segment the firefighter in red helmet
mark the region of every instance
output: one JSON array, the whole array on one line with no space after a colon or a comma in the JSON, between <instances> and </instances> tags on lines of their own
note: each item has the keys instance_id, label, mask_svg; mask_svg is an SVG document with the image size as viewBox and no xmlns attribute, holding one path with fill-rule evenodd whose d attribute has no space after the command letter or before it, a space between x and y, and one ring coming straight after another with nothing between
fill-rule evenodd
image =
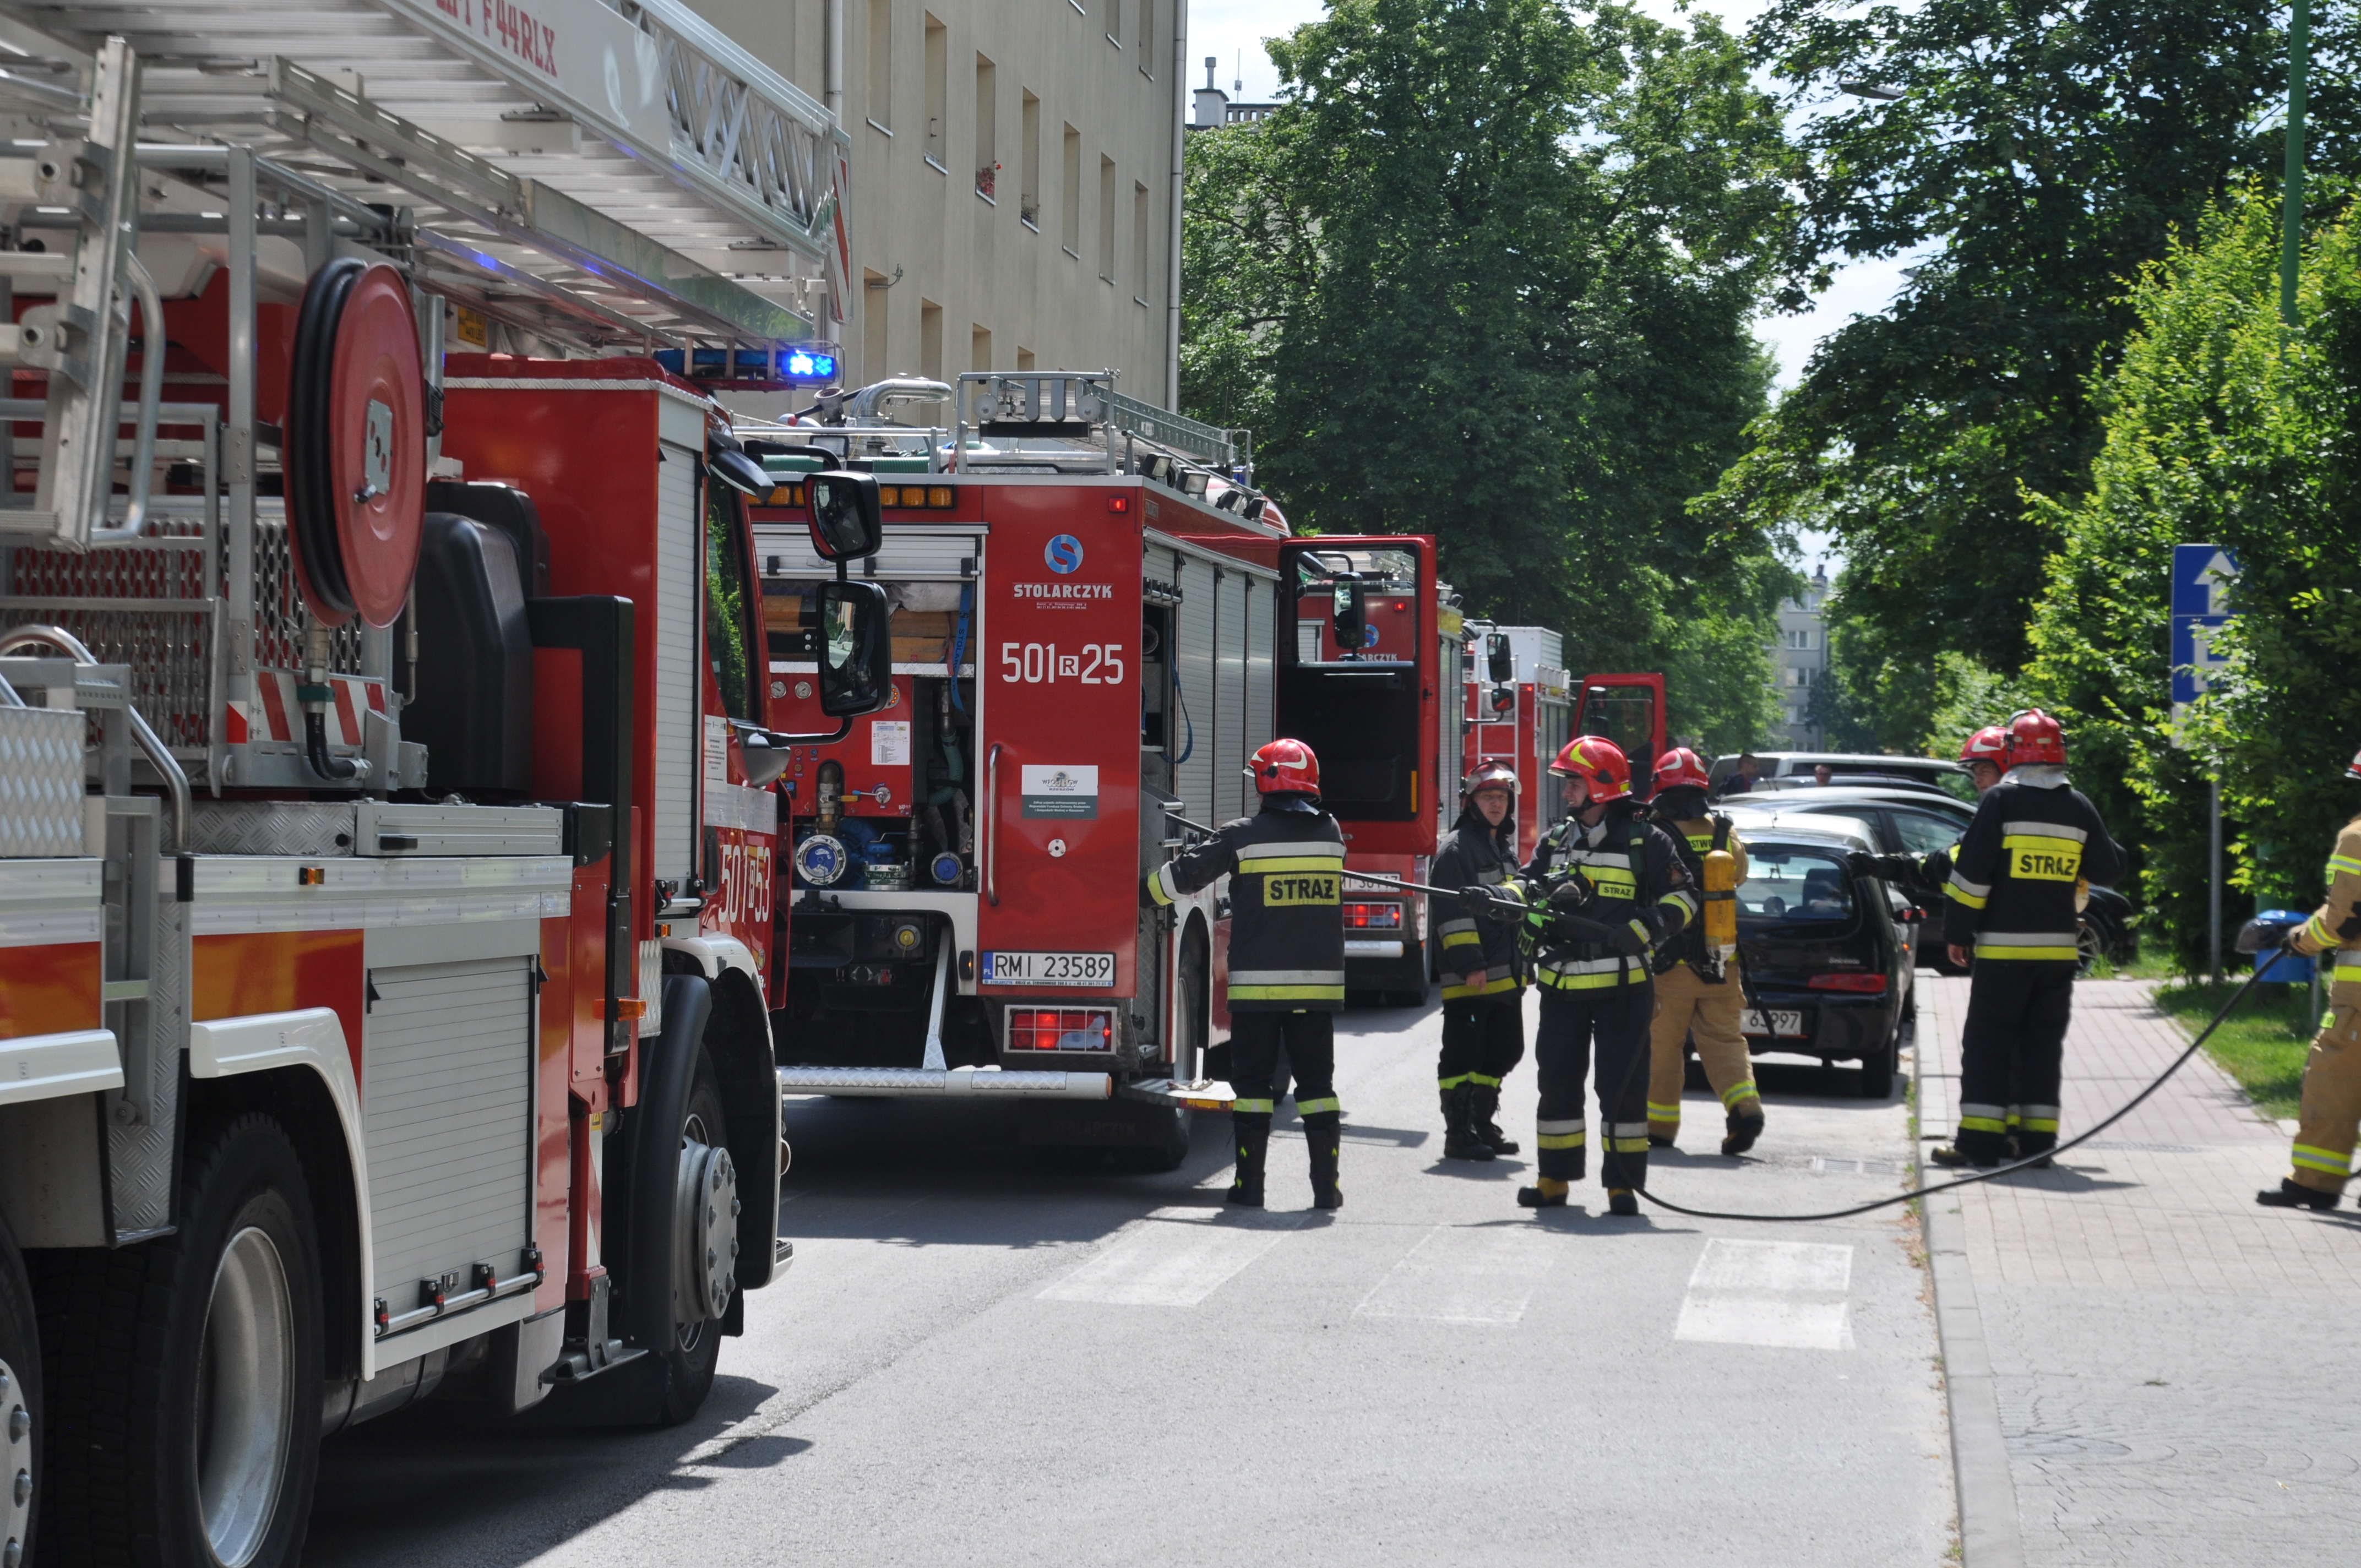
<instances>
[{"instance_id":1,"label":"firefighter in red helmet","mask_svg":"<svg viewBox=\"0 0 2361 1568\"><path fill-rule=\"evenodd\" d=\"M2091 881L2110 882L2123 872L2123 857L2092 805L2068 782L2063 733L2054 718L2036 708L2015 714L2006 727L2002 778L1985 793L1955 856L1947 891L1944 937L1955 964L1972 964L1970 1003L1962 1036L1958 1128L1953 1144L1932 1151L1938 1164L1991 1167L2008 1156L2045 1157L2057 1142L2062 1055L2078 963L2078 888Z\"/></svg>"},{"instance_id":2,"label":"firefighter in red helmet","mask_svg":"<svg viewBox=\"0 0 2361 1568\"><path fill-rule=\"evenodd\" d=\"M1594 1046L1604 1136L1600 1173L1613 1214L1635 1215L1647 1163L1646 1061L1654 1004L1652 950L1680 933L1699 912L1696 891L1670 837L1643 817L1632 792L1630 762L1617 744L1588 734L1567 743L1551 765L1571 815L1554 825L1526 866L1525 877L1542 891L1542 902L1528 917L1541 942L1536 980L1543 988L1535 1048L1540 1095L1536 1124L1538 1183L1520 1190L1518 1202L1532 1208L1564 1207L1572 1183L1583 1178L1586 1161L1585 1086Z\"/></svg>"},{"instance_id":3,"label":"firefighter in red helmet","mask_svg":"<svg viewBox=\"0 0 2361 1568\"><path fill-rule=\"evenodd\" d=\"M1340 827L1320 806L1319 763L1311 747L1282 738L1257 749L1248 765L1262 802L1258 814L1232 821L1147 877L1143 896L1150 905L1168 905L1229 875L1231 908L1227 1001L1232 1018L1233 1144L1236 1166L1228 1201L1248 1207L1263 1207L1266 1154L1275 1104L1274 1076L1282 1048L1293 1068L1295 1102L1307 1133L1314 1207L1339 1208L1340 1105L1334 1088L1333 1016L1344 1004L1345 975L1340 894L1345 849Z\"/></svg>"},{"instance_id":4,"label":"firefighter in red helmet","mask_svg":"<svg viewBox=\"0 0 2361 1568\"><path fill-rule=\"evenodd\" d=\"M1444 1133L1444 1158L1482 1160L1519 1153L1520 1145L1507 1137L1496 1122L1503 1080L1524 1054L1522 996L1526 976L1518 923L1498 917L1501 904L1522 897L1515 856L1516 773L1501 762L1477 762L1462 783L1462 814L1437 847L1428 880L1436 889L1470 890L1459 907L1436 906L1443 1000L1442 1044L1437 1070Z\"/></svg>"},{"instance_id":5,"label":"firefighter in red helmet","mask_svg":"<svg viewBox=\"0 0 2361 1568\"><path fill-rule=\"evenodd\" d=\"M1765 1121L1742 1028L1742 988L1736 952L1708 946L1701 919L1662 948L1656 977L1646 1112L1651 1146L1672 1147L1679 1129L1686 1042L1693 1037L1708 1081L1725 1110L1725 1134L1719 1152L1731 1157L1751 1148L1762 1134ZM1746 877L1746 852L1728 817L1708 809L1708 771L1694 751L1682 746L1667 752L1656 762L1652 815L1679 849L1693 888L1703 897L1705 857L1715 850L1726 851L1735 861L1733 887Z\"/></svg>"},{"instance_id":6,"label":"firefighter in red helmet","mask_svg":"<svg viewBox=\"0 0 2361 1568\"><path fill-rule=\"evenodd\" d=\"M2361 1115L2361 815L2342 828L2326 864L2327 896L2314 915L2292 935L2293 949L2307 956L2335 949L2329 1010L2310 1049L2301 1081L2299 1127L2292 1142L2291 1175L2257 1195L2257 1203L2272 1207L2335 1208L2350 1175ZM2361 779L2361 754L2356 754L2344 773L2347 779Z\"/></svg>"}]
</instances>

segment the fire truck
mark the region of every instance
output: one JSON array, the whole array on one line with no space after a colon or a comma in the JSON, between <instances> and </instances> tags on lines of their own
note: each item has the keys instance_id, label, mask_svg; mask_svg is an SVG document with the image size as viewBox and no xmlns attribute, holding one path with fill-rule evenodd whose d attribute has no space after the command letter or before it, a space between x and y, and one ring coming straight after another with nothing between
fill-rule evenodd
<instances>
[{"instance_id":1,"label":"fire truck","mask_svg":"<svg viewBox=\"0 0 2361 1568\"><path fill-rule=\"evenodd\" d=\"M1122 396L1107 374L1016 372L874 386L796 423L740 433L780 479L775 511L754 510L773 696L807 729L819 641L815 595L829 578L796 519L803 472L864 464L882 488L885 542L857 575L882 587L893 609L893 696L840 741L794 746L782 784L788 854L777 899L794 907L793 936L776 963L785 1092L847 1096L963 1096L1019 1101L1023 1139L1045 1149L1112 1149L1126 1165L1170 1170L1187 1155L1191 1110L1226 1106L1226 883L1162 911L1140 908L1139 883L1201 828L1258 809L1245 760L1275 734L1304 739L1322 759L1323 799L1355 841L1388 854L1430 850L1436 815L1437 649L1444 642L1431 538L1291 538L1276 504L1254 489L1242 433L1201 425ZM939 410L924 428L883 418L912 403Z\"/></svg>"},{"instance_id":2,"label":"fire truck","mask_svg":"<svg viewBox=\"0 0 2361 1568\"><path fill-rule=\"evenodd\" d=\"M706 1398L720 1346L792 1254L775 1236L783 1148L766 976L785 917L772 903L784 717L766 696L747 496L770 489L708 394L644 356L652 345L776 362L810 323L632 225L648 211L698 246L775 240L793 226L747 191L685 173L658 104L667 69L733 82L754 118L801 108L728 43L661 2L633 23L595 4L479 19L470 5L314 5L300 27L218 6L157 11L98 3L0 15L13 143L0 163L0 260L15 483L0 515L0 1443L4 1559L279 1565L301 1554L321 1436L434 1397L556 1422L677 1422ZM816 592L818 714L846 726L886 698L884 594L840 571ZM812 476L807 548L839 563L876 550L873 476ZM395 107L441 104L483 120L433 131Z\"/></svg>"},{"instance_id":3,"label":"fire truck","mask_svg":"<svg viewBox=\"0 0 2361 1568\"><path fill-rule=\"evenodd\" d=\"M1666 748L1663 676L1655 674L1599 674L1575 679L1565 667L1562 634L1550 629L1471 621L1466 630L1472 652L1466 689L1466 754L1470 767L1479 761L1499 761L1515 770L1521 783L1516 814L1519 855L1530 855L1541 838L1565 813L1558 791L1546 773L1549 764L1575 734L1598 734L1615 740L1633 763L1635 791L1642 800L1653 793L1653 764Z\"/></svg>"}]
</instances>

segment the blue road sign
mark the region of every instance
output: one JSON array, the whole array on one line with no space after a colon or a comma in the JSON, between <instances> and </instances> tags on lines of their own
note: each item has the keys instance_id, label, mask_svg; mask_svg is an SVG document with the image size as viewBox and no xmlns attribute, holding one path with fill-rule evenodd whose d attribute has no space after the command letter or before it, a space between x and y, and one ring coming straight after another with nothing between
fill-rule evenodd
<instances>
[{"instance_id":1,"label":"blue road sign","mask_svg":"<svg viewBox=\"0 0 2361 1568\"><path fill-rule=\"evenodd\" d=\"M2171 651L2171 700L2176 713L2202 695L2225 662L2213 649L2213 633L2230 620L2229 592L2240 570L2231 554L2209 543L2175 545L2170 594Z\"/></svg>"}]
</instances>

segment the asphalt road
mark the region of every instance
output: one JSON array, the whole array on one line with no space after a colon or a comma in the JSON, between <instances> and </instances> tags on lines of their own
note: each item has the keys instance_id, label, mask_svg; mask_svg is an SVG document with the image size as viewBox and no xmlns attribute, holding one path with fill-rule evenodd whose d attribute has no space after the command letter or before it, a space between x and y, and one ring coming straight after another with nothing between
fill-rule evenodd
<instances>
[{"instance_id":1,"label":"asphalt road","mask_svg":"<svg viewBox=\"0 0 2361 1568\"><path fill-rule=\"evenodd\" d=\"M1608 1216L1595 1176L1567 1210L1539 1218L1513 1205L1531 1158L1444 1164L1432 1078L1438 1013L1352 1012L1339 1028L1345 1208L1312 1213L1299 1124L1283 1113L1266 1215L1227 1212L1224 1119L1201 1115L1186 1168L1165 1178L1042 1168L1017 1143L1012 1110L919 1102L789 1102L795 1162L782 1219L798 1258L784 1282L750 1299L748 1336L727 1344L713 1397L695 1421L661 1432L523 1432L470 1424L435 1405L353 1431L326 1447L308 1561L340 1568L474 1564L1108 1563L1525 1563L1940 1565L1955 1536L1939 1364L1915 1223L1898 1208L1840 1223L1774 1224ZM1693 1090L1683 1151L1655 1157L1652 1186L1693 1206L1798 1212L1892 1193L1909 1167L1906 1105L1857 1099L1850 1069L1761 1063L1770 1133L1745 1161L1719 1158L1719 1107ZM1531 1063L1510 1080L1508 1129L1531 1147Z\"/></svg>"}]
</instances>

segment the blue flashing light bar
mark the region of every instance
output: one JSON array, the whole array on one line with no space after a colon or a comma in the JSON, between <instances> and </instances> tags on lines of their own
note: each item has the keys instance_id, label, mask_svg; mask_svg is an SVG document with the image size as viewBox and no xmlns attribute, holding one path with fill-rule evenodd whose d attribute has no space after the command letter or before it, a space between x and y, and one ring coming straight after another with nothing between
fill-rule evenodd
<instances>
[{"instance_id":1,"label":"blue flashing light bar","mask_svg":"<svg viewBox=\"0 0 2361 1568\"><path fill-rule=\"evenodd\" d=\"M758 381L819 386L832 385L840 377L840 362L832 344L779 345L772 349L704 347L658 350L653 357L668 371L696 380Z\"/></svg>"}]
</instances>

